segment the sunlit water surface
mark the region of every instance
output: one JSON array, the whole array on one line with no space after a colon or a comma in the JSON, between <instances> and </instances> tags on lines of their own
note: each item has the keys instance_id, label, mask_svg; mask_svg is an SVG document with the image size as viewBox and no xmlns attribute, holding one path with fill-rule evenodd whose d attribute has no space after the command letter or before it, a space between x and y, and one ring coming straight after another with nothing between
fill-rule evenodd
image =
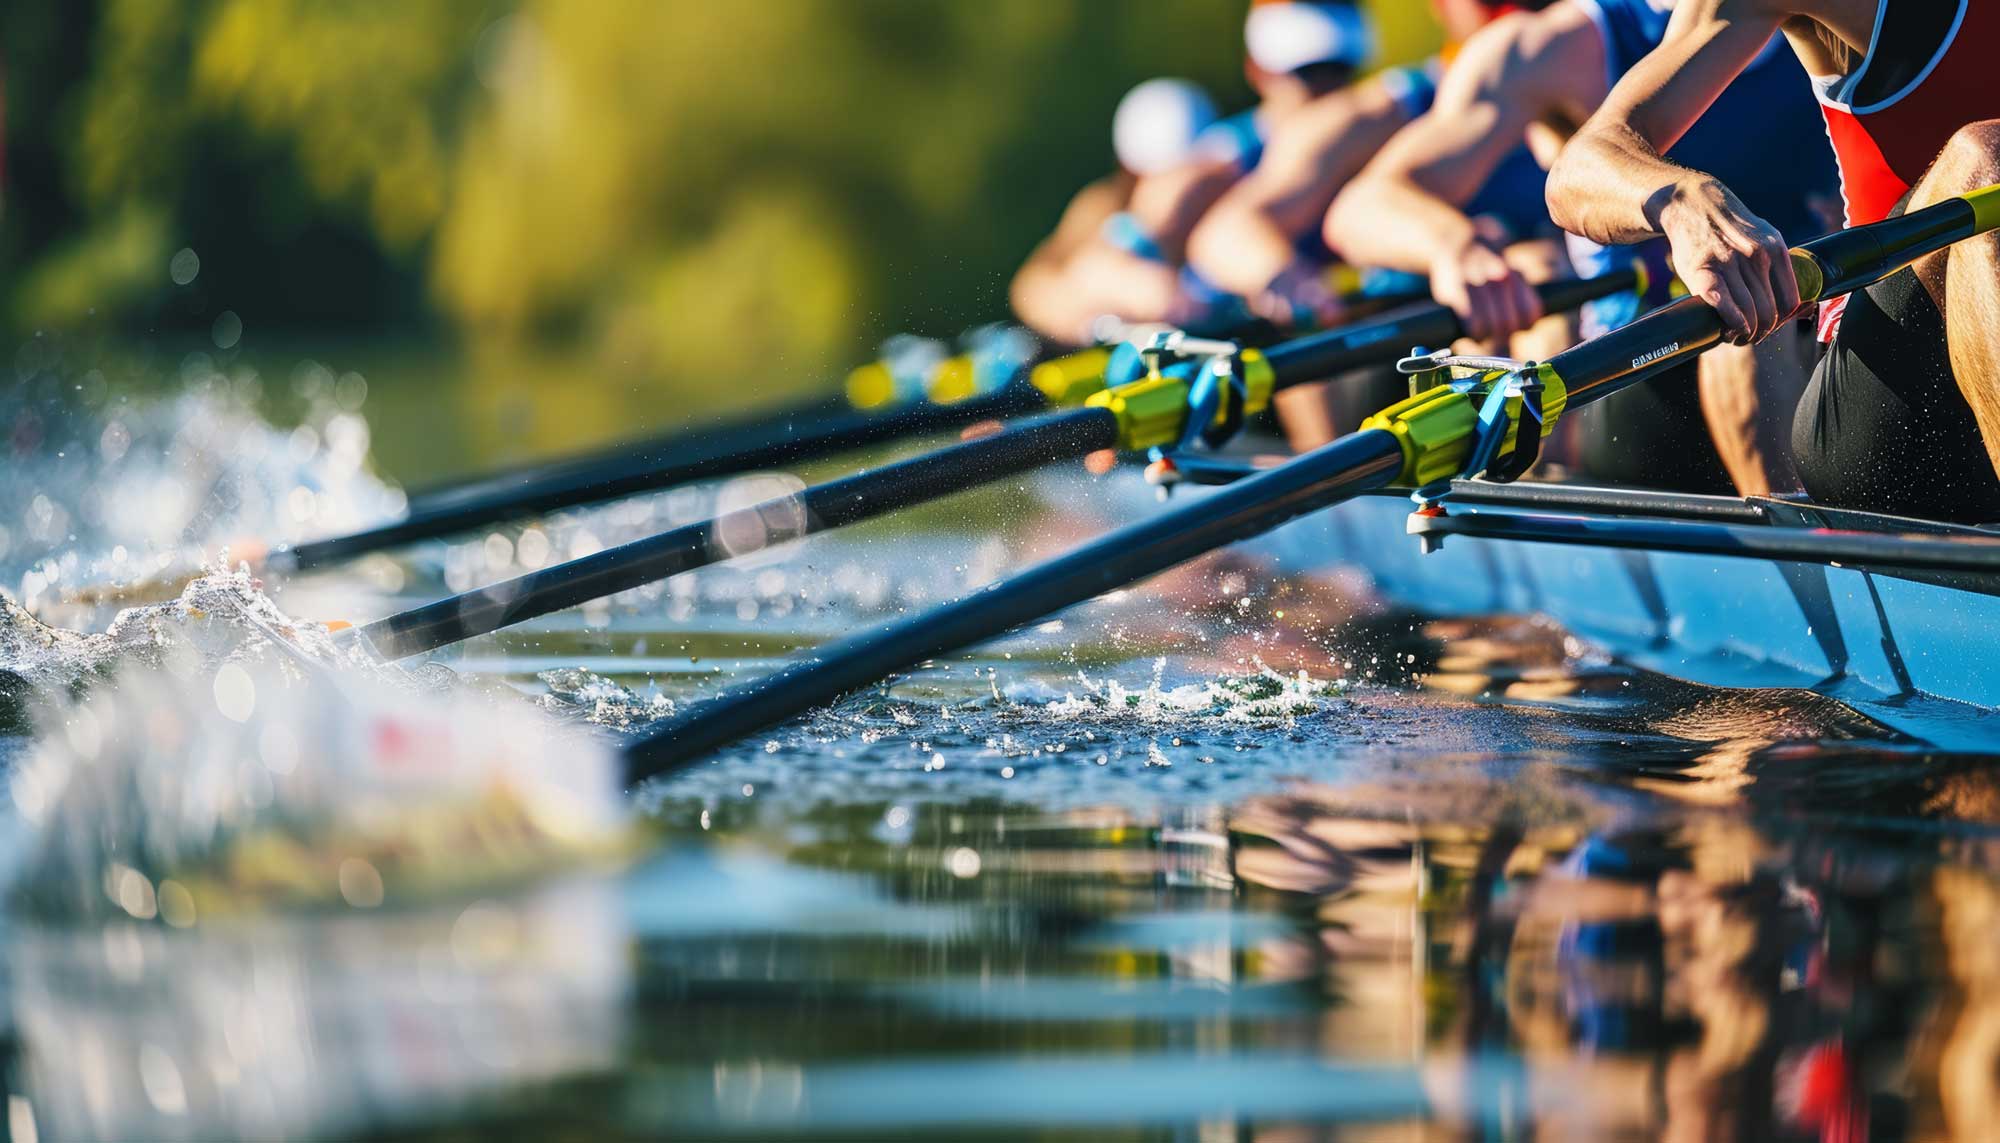
<instances>
[{"instance_id":1,"label":"sunlit water surface","mask_svg":"<svg viewBox=\"0 0 2000 1143\"><path fill-rule=\"evenodd\" d=\"M6 921L8 1127L14 1138L471 1138L499 1132L585 1137L1032 1138L1206 1140L1543 1138L1986 1139L2000 1118L2000 787L1989 759L1933 756L1816 695L1706 689L1628 669L1532 617L1442 622L1382 610L1350 579L1270 574L1251 553L1100 601L757 737L636 794L653 841L621 873L564 875L477 898L253 913L181 925L150 883L125 920L89 927ZM870 526L643 590L438 656L462 681L508 683L559 716L616 738L817 641L953 595L1136 509L1078 477L1026 489L1065 508L1026 512L1015 488L907 526ZM770 492L770 484L649 496L270 590L292 616L362 618L706 515L720 498ZM1 523L35 548L8 576L76 577L116 534L108 499L60 482ZM56 510L99 528L67 548L44 535ZM55 605L43 617L101 631L109 612ZM215 537L176 526L142 538L158 550ZM240 490L231 525L265 518ZM9 764L28 747L0 737Z\"/></svg>"}]
</instances>

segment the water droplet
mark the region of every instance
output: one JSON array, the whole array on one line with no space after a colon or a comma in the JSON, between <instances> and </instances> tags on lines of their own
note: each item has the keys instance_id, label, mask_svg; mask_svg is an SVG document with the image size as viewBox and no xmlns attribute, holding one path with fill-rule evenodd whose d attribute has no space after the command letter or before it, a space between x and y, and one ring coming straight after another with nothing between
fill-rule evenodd
<instances>
[{"instance_id":1,"label":"water droplet","mask_svg":"<svg viewBox=\"0 0 2000 1143\"><path fill-rule=\"evenodd\" d=\"M200 271L200 258L191 248L183 248L172 256L169 265L170 277L175 284L185 286L194 281Z\"/></svg>"},{"instance_id":2,"label":"water droplet","mask_svg":"<svg viewBox=\"0 0 2000 1143\"><path fill-rule=\"evenodd\" d=\"M952 874L961 879L969 879L979 875L982 865L981 857L977 851L968 847L960 847L953 850L948 857L947 866Z\"/></svg>"},{"instance_id":3,"label":"water droplet","mask_svg":"<svg viewBox=\"0 0 2000 1143\"><path fill-rule=\"evenodd\" d=\"M213 691L218 710L231 721L245 724L254 713L256 706L256 687L248 672L238 664L230 663L219 669L213 684Z\"/></svg>"},{"instance_id":4,"label":"water droplet","mask_svg":"<svg viewBox=\"0 0 2000 1143\"><path fill-rule=\"evenodd\" d=\"M215 319L211 332L213 342L219 349L229 349L235 347L240 340L243 330L241 318L233 312L226 310Z\"/></svg>"},{"instance_id":5,"label":"water droplet","mask_svg":"<svg viewBox=\"0 0 2000 1143\"><path fill-rule=\"evenodd\" d=\"M379 872L370 862L357 858L347 858L341 862L337 874L338 887L343 900L354 908L374 908L381 904L385 895L385 888Z\"/></svg>"}]
</instances>

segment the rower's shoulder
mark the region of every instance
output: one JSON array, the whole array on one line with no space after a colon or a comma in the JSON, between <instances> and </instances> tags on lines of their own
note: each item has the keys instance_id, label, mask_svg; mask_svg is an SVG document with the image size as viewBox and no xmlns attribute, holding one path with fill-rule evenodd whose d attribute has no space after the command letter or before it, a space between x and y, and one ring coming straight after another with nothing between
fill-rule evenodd
<instances>
[{"instance_id":1,"label":"rower's shoulder","mask_svg":"<svg viewBox=\"0 0 2000 1143\"><path fill-rule=\"evenodd\" d=\"M1337 143L1359 124L1394 107L1397 102L1391 72L1385 72L1332 92L1321 94L1273 124L1266 150L1266 162L1273 156L1311 153Z\"/></svg>"},{"instance_id":2,"label":"rower's shoulder","mask_svg":"<svg viewBox=\"0 0 2000 1143\"><path fill-rule=\"evenodd\" d=\"M1670 28L1684 28L1713 23L1732 25L1751 23L1773 30L1792 21L1804 21L1810 25L1814 9L1827 6L1807 0L1679 0L1673 6Z\"/></svg>"},{"instance_id":3,"label":"rower's shoulder","mask_svg":"<svg viewBox=\"0 0 2000 1143\"><path fill-rule=\"evenodd\" d=\"M1748 18L1782 21L1803 17L1813 8L1813 4L1799 0L1681 0L1676 6L1676 15L1682 9L1690 9L1699 15L1731 20Z\"/></svg>"},{"instance_id":4,"label":"rower's shoulder","mask_svg":"<svg viewBox=\"0 0 2000 1143\"><path fill-rule=\"evenodd\" d=\"M1536 11L1514 11L1495 20L1467 39L1446 72L1444 84L1462 91L1476 88L1508 95L1519 95L1566 80L1580 52L1595 51L1600 34L1590 14L1577 3L1558 3Z\"/></svg>"}]
</instances>

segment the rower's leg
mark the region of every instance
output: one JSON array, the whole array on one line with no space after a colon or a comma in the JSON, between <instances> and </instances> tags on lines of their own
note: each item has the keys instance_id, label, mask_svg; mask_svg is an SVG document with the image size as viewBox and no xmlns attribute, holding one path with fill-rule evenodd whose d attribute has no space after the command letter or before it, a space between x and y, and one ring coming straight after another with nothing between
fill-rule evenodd
<instances>
[{"instance_id":1,"label":"rower's leg","mask_svg":"<svg viewBox=\"0 0 2000 1143\"><path fill-rule=\"evenodd\" d=\"M1913 268L1945 316L1948 354L1958 387L1975 415L1990 460L2000 473L2000 234L1988 233L1921 259ZM1970 124L1957 132L1912 193L1907 210L1915 210L1965 192L2000 183L2000 119Z\"/></svg>"},{"instance_id":2,"label":"rower's leg","mask_svg":"<svg viewBox=\"0 0 2000 1143\"><path fill-rule=\"evenodd\" d=\"M1407 381L1388 365L1347 372L1327 382L1288 388L1274 395L1274 403L1287 440L1295 451L1304 451L1321 446L1342 433L1354 430L1364 418L1408 396Z\"/></svg>"},{"instance_id":3,"label":"rower's leg","mask_svg":"<svg viewBox=\"0 0 2000 1143\"><path fill-rule=\"evenodd\" d=\"M1328 443L1338 435L1330 383L1322 382L1291 387L1277 392L1273 397L1273 404L1288 442L1295 452L1308 451Z\"/></svg>"},{"instance_id":4,"label":"rower's leg","mask_svg":"<svg viewBox=\"0 0 2000 1143\"><path fill-rule=\"evenodd\" d=\"M1572 346L1578 339L1577 315L1572 312L1547 315L1528 329L1514 335L1508 347L1511 357L1525 361L1543 361ZM1563 246L1553 241L1537 240L1513 244L1505 252L1506 260L1531 283L1538 284L1569 276L1574 273ZM1576 421L1559 418L1555 432L1543 443L1540 470L1546 476L1556 465L1566 468L1575 466L1580 450Z\"/></svg>"},{"instance_id":5,"label":"rower's leg","mask_svg":"<svg viewBox=\"0 0 2000 1143\"><path fill-rule=\"evenodd\" d=\"M1720 344L1700 356L1698 366L1700 405L1718 453L1740 495L1758 496L1796 489L1799 483L1790 453L1791 422L1809 371L1810 335L1797 323L1787 323L1780 331L1754 347Z\"/></svg>"}]
</instances>

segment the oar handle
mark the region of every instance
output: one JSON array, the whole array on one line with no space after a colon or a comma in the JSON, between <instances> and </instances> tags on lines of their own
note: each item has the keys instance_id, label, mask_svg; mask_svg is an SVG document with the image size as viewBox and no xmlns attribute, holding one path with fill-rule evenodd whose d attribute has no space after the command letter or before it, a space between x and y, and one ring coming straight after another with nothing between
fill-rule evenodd
<instances>
[{"instance_id":1,"label":"oar handle","mask_svg":"<svg viewBox=\"0 0 2000 1143\"><path fill-rule=\"evenodd\" d=\"M1824 301L1872 284L1922 257L1980 233L2000 229L2000 185L1959 196L1901 216L1844 230L1812 240L1790 251L1803 302ZM1687 297L1651 311L1613 333L1580 344L1551 358L1547 363L1567 385L1569 407L1573 408L1627 388L1647 367L1692 356L1720 341L1725 327L1714 309L1699 298Z\"/></svg>"},{"instance_id":2,"label":"oar handle","mask_svg":"<svg viewBox=\"0 0 2000 1143\"><path fill-rule=\"evenodd\" d=\"M1924 256L1959 241L2000 228L2000 185L1969 192L1903 215L1833 233L1807 243L1791 251L1802 302L1810 302L1842 295L1881 279Z\"/></svg>"}]
</instances>

